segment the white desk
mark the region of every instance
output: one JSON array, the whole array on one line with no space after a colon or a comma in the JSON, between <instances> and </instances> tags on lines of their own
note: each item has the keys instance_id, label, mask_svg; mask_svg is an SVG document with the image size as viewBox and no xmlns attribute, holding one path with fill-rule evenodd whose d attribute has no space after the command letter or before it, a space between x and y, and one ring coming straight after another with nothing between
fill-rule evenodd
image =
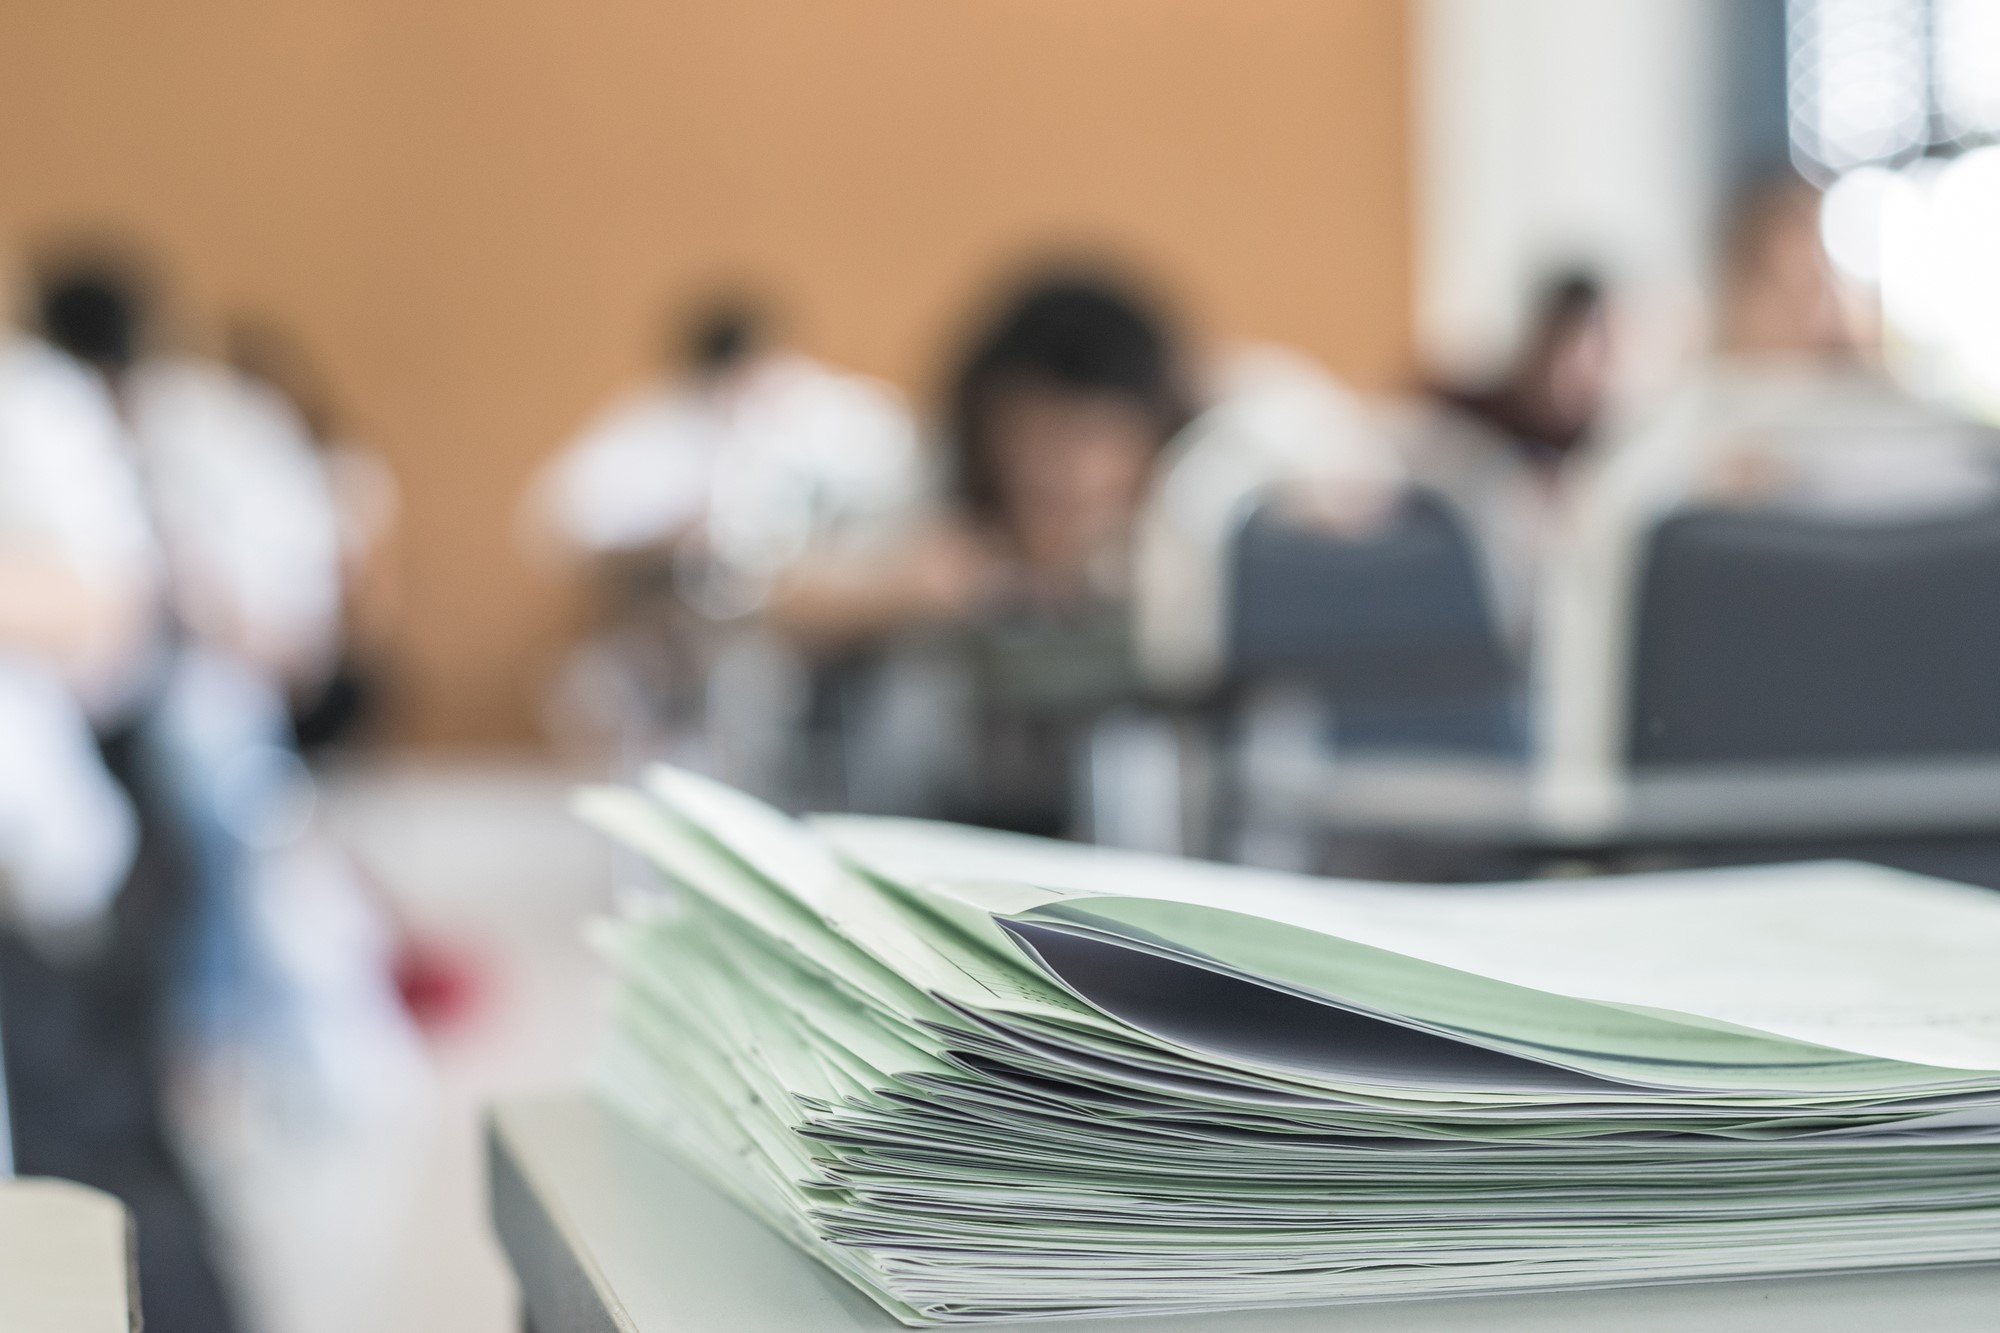
<instances>
[{"instance_id":1,"label":"white desk","mask_svg":"<svg viewBox=\"0 0 2000 1333\"><path fill-rule=\"evenodd\" d=\"M520 1281L530 1326L537 1333L883 1333L901 1326L841 1278L794 1248L616 1116L578 1095L505 1104L491 1114L488 1137L493 1220ZM1211 1317L1099 1320L1019 1326L1090 1333L1519 1333L1874 1333L1905 1328L1933 1333L1990 1333L2000 1326L2000 1266L1509 1297L1322 1307Z\"/></svg>"},{"instance_id":2,"label":"white desk","mask_svg":"<svg viewBox=\"0 0 2000 1333\"><path fill-rule=\"evenodd\" d=\"M1688 844L1994 833L2000 830L2000 766L1987 759L1932 759L1703 765L1626 775L1617 813L1587 828L1569 828L1551 820L1535 804L1536 771L1524 760L1361 753L1251 766L1244 777L1244 797L1253 809L1308 829L1363 835L1385 835L1449 843L1469 842L1540 848L1665 847Z\"/></svg>"},{"instance_id":3,"label":"white desk","mask_svg":"<svg viewBox=\"0 0 2000 1333\"><path fill-rule=\"evenodd\" d=\"M0 1180L0 1329L10 1333L130 1333L137 1324L129 1217L122 1203L99 1191L64 1180Z\"/></svg>"}]
</instances>

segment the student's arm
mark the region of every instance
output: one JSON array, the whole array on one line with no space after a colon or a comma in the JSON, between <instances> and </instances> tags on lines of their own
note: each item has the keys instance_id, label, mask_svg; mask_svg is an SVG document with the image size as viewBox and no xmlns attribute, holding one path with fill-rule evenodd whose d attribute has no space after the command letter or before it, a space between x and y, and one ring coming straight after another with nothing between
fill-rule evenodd
<instances>
[{"instance_id":1,"label":"student's arm","mask_svg":"<svg viewBox=\"0 0 2000 1333\"><path fill-rule=\"evenodd\" d=\"M550 568L585 566L623 554L663 554L699 530L708 505L709 472L698 426L676 395L654 393L618 405L545 464L533 484L521 517L523 545L538 562Z\"/></svg>"},{"instance_id":2,"label":"student's arm","mask_svg":"<svg viewBox=\"0 0 2000 1333\"><path fill-rule=\"evenodd\" d=\"M810 650L834 652L916 624L960 622L972 618L987 601L998 576L998 562L988 545L958 522L940 521L927 526L893 548L864 555L825 556L803 560L776 580L767 610L772 624Z\"/></svg>"},{"instance_id":3,"label":"student's arm","mask_svg":"<svg viewBox=\"0 0 2000 1333\"><path fill-rule=\"evenodd\" d=\"M138 645L146 630L149 599L145 589L84 577L65 561L25 550L0 553L0 647L46 660L74 682L97 678L109 671Z\"/></svg>"}]
</instances>

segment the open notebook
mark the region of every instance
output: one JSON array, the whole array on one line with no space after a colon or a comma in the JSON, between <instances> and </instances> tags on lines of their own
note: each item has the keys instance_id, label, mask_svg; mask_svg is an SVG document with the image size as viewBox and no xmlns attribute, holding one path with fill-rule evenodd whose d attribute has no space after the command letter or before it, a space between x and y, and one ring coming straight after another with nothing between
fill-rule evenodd
<instances>
[{"instance_id":1,"label":"open notebook","mask_svg":"<svg viewBox=\"0 0 2000 1333\"><path fill-rule=\"evenodd\" d=\"M605 1095L907 1323L1184 1311L2000 1259L2000 895L1863 865L1839 863L1490 886L1395 886L1303 877L1094 849L915 821L823 817L800 823L704 778L656 769L642 790L592 790L579 799L583 814L658 867L675 892L637 897L597 934L620 979L618 1021L601 1077Z\"/></svg>"}]
</instances>

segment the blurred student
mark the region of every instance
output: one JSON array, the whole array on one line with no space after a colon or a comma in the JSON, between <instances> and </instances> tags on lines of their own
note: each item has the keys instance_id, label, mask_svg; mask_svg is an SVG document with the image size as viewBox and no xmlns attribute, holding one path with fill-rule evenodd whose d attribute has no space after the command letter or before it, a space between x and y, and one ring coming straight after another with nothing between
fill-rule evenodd
<instances>
[{"instance_id":1,"label":"blurred student","mask_svg":"<svg viewBox=\"0 0 2000 1333\"><path fill-rule=\"evenodd\" d=\"M142 506L121 450L116 417L100 385L85 370L43 342L13 333L0 333L0 739L0 894L9 924L39 938L97 922L121 883L135 844L130 812L100 762L86 709L111 703L143 651L155 589L154 552Z\"/></svg>"},{"instance_id":2,"label":"blurred student","mask_svg":"<svg viewBox=\"0 0 2000 1333\"><path fill-rule=\"evenodd\" d=\"M9 900L11 925L35 935L94 923L119 887L134 849L133 819L99 760L91 720L112 718L144 665L157 591L156 556L141 499L122 449L116 413L100 381L44 340L0 329L0 709L7 713L0 776L0 899Z\"/></svg>"},{"instance_id":3,"label":"blurred student","mask_svg":"<svg viewBox=\"0 0 2000 1333\"><path fill-rule=\"evenodd\" d=\"M1587 809L1604 791L1621 743L1632 607L1646 542L1660 520L1680 508L1716 506L1811 514L1858 523L1893 521L1971 509L2000 500L2000 455L1992 432L1903 391L1888 378L1868 348L1868 320L1841 289L1820 241L1818 191L1793 177L1747 193L1723 239L1715 350L1663 404L1612 438L1577 474L1561 544L1549 564L1540 690L1554 799Z\"/></svg>"},{"instance_id":4,"label":"blurred student","mask_svg":"<svg viewBox=\"0 0 2000 1333\"><path fill-rule=\"evenodd\" d=\"M380 454L352 440L332 393L308 349L282 325L265 319L238 318L226 330L227 361L236 371L288 403L323 466L337 529L341 607L337 659L323 681L305 683L305 692L292 700L293 725L300 748L307 754L354 739L371 727L382 704L387 635L399 595L389 549L399 518L402 496L395 475Z\"/></svg>"},{"instance_id":5,"label":"blurred student","mask_svg":"<svg viewBox=\"0 0 2000 1333\"><path fill-rule=\"evenodd\" d=\"M875 381L830 368L776 343L760 307L737 296L703 305L674 342L669 363L657 380L617 400L545 469L530 498L531 533L543 544L589 564L605 606L602 627L572 663L558 695L558 729L621 753L624 766L665 755L775 797L784 780L788 745L811 693L810 672L784 642L765 633L762 613L784 572L806 559L864 548L907 511L921 485L919 452L910 414L893 390Z\"/></svg>"},{"instance_id":6,"label":"blurred student","mask_svg":"<svg viewBox=\"0 0 2000 1333\"><path fill-rule=\"evenodd\" d=\"M1588 437L1606 402L1611 364L1611 338L1602 286L1592 274L1576 271L1555 276L1538 293L1525 338L1511 366L1495 381L1478 386L1440 386L1435 397L1462 417L1485 427L1492 442L1545 474L1555 472Z\"/></svg>"},{"instance_id":7,"label":"blurred student","mask_svg":"<svg viewBox=\"0 0 2000 1333\"><path fill-rule=\"evenodd\" d=\"M1524 652L1531 635L1536 591L1542 565L1559 529L1565 475L1599 425L1609 397L1613 346L1603 287L1593 275L1574 270L1551 278L1538 294L1520 349L1502 374L1482 385L1438 385L1420 400L1391 409L1385 424L1399 443L1414 478L1448 502L1474 538L1484 562L1498 620L1511 641Z\"/></svg>"},{"instance_id":8,"label":"blurred student","mask_svg":"<svg viewBox=\"0 0 2000 1333\"><path fill-rule=\"evenodd\" d=\"M208 1251L206 1223L168 1141L159 1073L162 952L160 904L175 891L154 839L106 768L93 727L108 734L101 750L124 781L133 777L132 725L159 659L159 554L110 394L99 377L45 341L0 333L0 892L15 939L0 930L0 1048L5 1052L15 1170L78 1179L117 1193L134 1211L148 1325L173 1333L225 1333L231 1321Z\"/></svg>"},{"instance_id":9,"label":"blurred student","mask_svg":"<svg viewBox=\"0 0 2000 1333\"><path fill-rule=\"evenodd\" d=\"M1994 495L1989 433L1904 391L1886 375L1870 343L1872 319L1841 287L1821 245L1818 191L1789 178L1748 193L1724 238L1715 351L1668 400L1613 440L1591 468L1591 488L1579 497L1581 516L1600 526L1615 520L1630 525L1688 503L1778 507L1860 517L1885 517L1979 504Z\"/></svg>"},{"instance_id":10,"label":"blurred student","mask_svg":"<svg viewBox=\"0 0 2000 1333\"><path fill-rule=\"evenodd\" d=\"M293 746L286 699L321 686L338 658L340 595L337 525L324 474L295 413L278 396L226 366L155 350L149 285L131 262L100 255L47 265L40 294L41 322L48 337L100 373L116 401L164 557L168 621L137 729L138 781L169 821L188 860L193 894L180 933L160 945L173 954L175 1048L199 1060L245 1044L285 1050L298 1017L268 947L265 914L270 904L258 889L273 856L301 836L312 805L312 784Z\"/></svg>"},{"instance_id":11,"label":"blurred student","mask_svg":"<svg viewBox=\"0 0 2000 1333\"><path fill-rule=\"evenodd\" d=\"M911 510L898 541L861 559L794 567L780 584L772 606L781 624L810 643L837 644L917 624L975 624L1019 613L1048 621L1087 619L1108 608L1122 610L1131 586L1131 542L1140 506L1166 443L1188 418L1176 350L1161 317L1141 298L1101 279L1061 276L1024 285L977 330L951 379L945 424L948 475L942 500Z\"/></svg>"},{"instance_id":12,"label":"blurred student","mask_svg":"<svg viewBox=\"0 0 2000 1333\"><path fill-rule=\"evenodd\" d=\"M692 322L666 376L616 402L563 451L542 477L539 504L558 541L582 556L600 558L667 553L684 557L683 590L703 609L721 619L755 608L767 594L769 579L819 542L903 508L910 499L917 457L914 427L897 394L877 381L837 371L773 343L765 316L753 304L730 298L702 310Z\"/></svg>"},{"instance_id":13,"label":"blurred student","mask_svg":"<svg viewBox=\"0 0 2000 1333\"><path fill-rule=\"evenodd\" d=\"M947 471L941 495L906 511L897 541L857 558L793 567L780 582L772 606L780 624L809 643L833 646L914 625L980 623L1021 613L1053 621L1090 617L1108 608L1122 611L1131 588L1131 546L1139 512L1161 453L1189 416L1178 350L1164 320L1146 299L1104 278L1061 274L1021 284L979 324L949 381L944 429Z\"/></svg>"},{"instance_id":14,"label":"blurred student","mask_svg":"<svg viewBox=\"0 0 2000 1333\"><path fill-rule=\"evenodd\" d=\"M1112 281L1087 274L1055 274L1024 283L979 325L951 381L946 422L949 474L941 499L910 514L900 542L865 557L797 565L779 584L771 608L779 626L821 651L898 634L927 640L940 667L934 715L893 727L863 770L918 773L889 804L1046 834L1068 830L1078 733L1103 707L1142 692L1131 641L1134 542L1139 516L1164 448L1189 417L1177 341L1150 301Z\"/></svg>"},{"instance_id":15,"label":"blurred student","mask_svg":"<svg viewBox=\"0 0 2000 1333\"><path fill-rule=\"evenodd\" d=\"M231 1252L249 1254L263 1236L238 1199L242 1173L218 1167L264 1153L291 1166L423 1093L423 1057L391 983L392 938L344 859L313 827L314 784L294 745L288 702L322 689L338 663L342 636L339 520L325 468L292 404L232 367L163 348L146 274L122 256L84 254L44 265L38 310L45 335L97 371L111 391L163 556L166 609L149 676L132 707L130 785L178 854L177 869L129 932L136 965L156 973L157 1076L170 1092L175 1143L200 1165L217 1226L242 1226Z\"/></svg>"}]
</instances>

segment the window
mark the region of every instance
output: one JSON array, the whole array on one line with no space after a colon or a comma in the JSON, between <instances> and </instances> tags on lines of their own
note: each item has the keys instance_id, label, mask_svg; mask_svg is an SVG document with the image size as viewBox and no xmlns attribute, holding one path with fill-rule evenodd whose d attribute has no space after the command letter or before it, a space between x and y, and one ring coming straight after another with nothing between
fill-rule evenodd
<instances>
[{"instance_id":1,"label":"window","mask_svg":"<svg viewBox=\"0 0 2000 1333\"><path fill-rule=\"evenodd\" d=\"M1880 297L1891 365L1918 387L1960 399L2000 420L2000 244L2000 62L2000 0L1789 0L1787 89L1793 159L1804 173L1827 188L1821 223L1829 254L1847 278Z\"/></svg>"}]
</instances>

